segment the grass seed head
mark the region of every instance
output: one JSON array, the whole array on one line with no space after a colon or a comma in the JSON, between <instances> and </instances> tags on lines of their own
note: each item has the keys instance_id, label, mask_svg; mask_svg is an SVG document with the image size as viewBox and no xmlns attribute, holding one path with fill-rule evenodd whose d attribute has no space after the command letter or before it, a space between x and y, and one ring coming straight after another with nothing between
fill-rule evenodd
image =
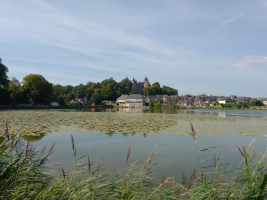
<instances>
[{"instance_id":1,"label":"grass seed head","mask_svg":"<svg viewBox=\"0 0 267 200\"><path fill-rule=\"evenodd\" d=\"M72 134L71 133L71 138L72 148L74 152L75 150L75 141Z\"/></svg>"},{"instance_id":2,"label":"grass seed head","mask_svg":"<svg viewBox=\"0 0 267 200\"><path fill-rule=\"evenodd\" d=\"M131 153L131 146L130 146L127 153L126 162L127 163Z\"/></svg>"},{"instance_id":3,"label":"grass seed head","mask_svg":"<svg viewBox=\"0 0 267 200\"><path fill-rule=\"evenodd\" d=\"M55 145L55 143L53 143L53 144L49 150L48 154L40 161L39 166L43 165L47 160L49 156L53 153Z\"/></svg>"},{"instance_id":4,"label":"grass seed head","mask_svg":"<svg viewBox=\"0 0 267 200\"><path fill-rule=\"evenodd\" d=\"M90 174L91 164L90 159L88 155L88 170Z\"/></svg>"},{"instance_id":5,"label":"grass seed head","mask_svg":"<svg viewBox=\"0 0 267 200\"><path fill-rule=\"evenodd\" d=\"M193 138L195 141L195 136L196 134L194 129L193 124L194 123L190 122L191 131L190 134Z\"/></svg>"}]
</instances>

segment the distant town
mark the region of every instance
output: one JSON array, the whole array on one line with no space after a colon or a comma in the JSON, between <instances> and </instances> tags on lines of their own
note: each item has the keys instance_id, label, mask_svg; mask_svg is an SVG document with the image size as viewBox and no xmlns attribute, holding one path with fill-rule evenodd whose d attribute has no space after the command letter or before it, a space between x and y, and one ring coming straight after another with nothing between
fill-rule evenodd
<instances>
[{"instance_id":1,"label":"distant town","mask_svg":"<svg viewBox=\"0 0 267 200\"><path fill-rule=\"evenodd\" d=\"M208 107L215 108L247 108L253 106L267 106L267 98L255 98L244 96L238 96L234 95L226 96L215 96L211 95L209 96L204 94L200 95L192 95L188 94L180 96L179 97L177 89L177 94L173 95L164 95L160 94L152 95L149 94L149 89L151 85L147 77L146 76L142 82L137 81L133 78L131 81L135 94L123 94L116 99L116 103L110 100L106 100L102 101L102 104L107 105L116 105L122 107L139 107L150 106L154 107L153 103L157 102L157 106L180 107L193 107L204 108ZM78 105L83 104L87 102L90 103L85 97L81 99L77 99L70 101L71 105Z\"/></svg>"},{"instance_id":2,"label":"distant town","mask_svg":"<svg viewBox=\"0 0 267 200\"><path fill-rule=\"evenodd\" d=\"M0 75L0 106L67 106L89 106L104 105L124 107L174 107L172 108L181 107L193 107L204 108L208 107L213 108L244 108L267 107L267 98L253 98L249 97L232 95L230 96L209 96L204 94L200 95L178 95L178 90L165 85L161 86L159 82L151 84L146 75L142 81L138 81L133 78L131 80L127 77L118 82L111 78L96 83L92 82L75 86L69 85L63 86L59 84L54 85L47 80L40 74L30 74L24 77L21 83L17 78L13 77L9 78L7 75L8 69L2 62L0 57L0 71L2 72Z\"/></svg>"}]
</instances>

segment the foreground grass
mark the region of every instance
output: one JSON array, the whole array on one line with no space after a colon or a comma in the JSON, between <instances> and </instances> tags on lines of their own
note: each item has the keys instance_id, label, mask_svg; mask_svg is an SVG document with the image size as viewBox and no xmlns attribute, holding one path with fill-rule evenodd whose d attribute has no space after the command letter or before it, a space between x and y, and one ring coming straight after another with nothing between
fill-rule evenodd
<instances>
[{"instance_id":1,"label":"foreground grass","mask_svg":"<svg viewBox=\"0 0 267 200\"><path fill-rule=\"evenodd\" d=\"M68 174L65 172L63 167L60 168L60 176L51 174L49 168L46 167L46 163L53 152L55 143L47 152L45 146L41 151L36 151L30 143L23 143L19 134L12 138L9 136L7 128L6 140L0 145L0 199L256 199L258 200L267 198L267 167L265 159L266 153L261 157L256 157L254 152L256 141L252 141L248 148L238 148L242 156L242 159L237 169L232 169L230 163L228 171L221 171L220 160L220 156L211 158L206 160L199 160L198 152L208 151L217 147L202 147L203 143L196 142L196 134L193 126L191 123L191 133L196 149L196 155L199 164L188 179L182 173L182 183L177 182L175 177L168 177L164 174L160 183L156 182L152 177L152 160L156 153L156 149L160 144L154 149L144 164L141 164L137 161L129 165L125 172L118 174L114 171L110 172L103 172L101 164L97 161L91 161L89 155L78 157L75 142L72 136L71 142L73 153L76 163L76 170ZM203 173L201 164L213 160L212 171ZM131 148L129 148L126 157L126 164L131 154ZM86 158L87 162L83 164L78 163ZM135 169L140 169L137 173Z\"/></svg>"}]
</instances>

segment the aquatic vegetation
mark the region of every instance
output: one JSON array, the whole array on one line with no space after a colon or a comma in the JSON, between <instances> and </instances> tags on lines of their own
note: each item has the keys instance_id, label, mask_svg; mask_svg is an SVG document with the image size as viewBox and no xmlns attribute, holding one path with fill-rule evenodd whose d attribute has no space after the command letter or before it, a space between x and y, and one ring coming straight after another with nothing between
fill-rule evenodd
<instances>
[{"instance_id":1,"label":"aquatic vegetation","mask_svg":"<svg viewBox=\"0 0 267 200\"><path fill-rule=\"evenodd\" d=\"M116 131L125 135L132 134L142 134L146 135L153 134L189 134L188 128L188 124L192 121L197 129L197 135L218 136L236 136L240 135L245 136L264 136L267 131L266 123L267 119L265 118L247 117L233 116L221 117L210 115L174 115L158 113L133 113L111 112L65 112L55 111L39 110L37 111L4 111L0 112L0 136L4 135L7 122L10 134L15 134L18 130L22 130L22 136L29 136L42 137L46 134L52 132L63 132L67 130L73 130L73 132L86 132L99 131L111 135Z\"/></svg>"},{"instance_id":2,"label":"aquatic vegetation","mask_svg":"<svg viewBox=\"0 0 267 200\"><path fill-rule=\"evenodd\" d=\"M257 139L251 142L248 148L238 148L242 157L240 164L236 169L232 169L231 164L228 170L222 171L220 160L220 156L206 159L214 164L210 166L201 166L201 169L209 167L209 171L200 173L195 169L189 179L182 172L182 182L178 181L176 177L169 177L164 173L161 182L156 181L153 177L153 158L158 153L154 151L162 144L158 144L149 156L145 163L141 163L137 160L131 164L127 164L124 172L118 173L114 170L107 170L103 171L103 165L97 160L91 161L89 155L78 155L74 138L71 135L70 142L77 169L69 173L65 171L64 166L60 166L59 175L54 175L45 165L54 150L55 144L46 152L46 147L37 152L30 143L23 144L19 134L12 138L8 137L0 144L0 199L254 199L261 200L266 198L267 192L267 173L266 153L261 157L255 157L255 148ZM192 124L191 131L192 141L199 145L195 139L195 128ZM126 163L131 155L131 147L125 153ZM86 158L86 163L82 164L82 158ZM204 150L209 151L206 147Z\"/></svg>"}]
</instances>

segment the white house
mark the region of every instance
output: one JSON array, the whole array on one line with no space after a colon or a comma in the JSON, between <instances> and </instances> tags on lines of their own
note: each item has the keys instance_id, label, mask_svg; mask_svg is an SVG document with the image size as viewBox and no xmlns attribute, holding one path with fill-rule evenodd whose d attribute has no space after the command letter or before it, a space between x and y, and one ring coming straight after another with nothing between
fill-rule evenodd
<instances>
[{"instance_id":1,"label":"white house","mask_svg":"<svg viewBox=\"0 0 267 200\"><path fill-rule=\"evenodd\" d=\"M51 101L50 106L59 106L61 105L57 102L52 102Z\"/></svg>"},{"instance_id":2,"label":"white house","mask_svg":"<svg viewBox=\"0 0 267 200\"><path fill-rule=\"evenodd\" d=\"M224 104L234 101L230 98L229 98L221 97L218 101L219 104Z\"/></svg>"},{"instance_id":3,"label":"white house","mask_svg":"<svg viewBox=\"0 0 267 200\"><path fill-rule=\"evenodd\" d=\"M267 98L259 98L259 100L261 100L266 107L267 105Z\"/></svg>"},{"instance_id":4,"label":"white house","mask_svg":"<svg viewBox=\"0 0 267 200\"><path fill-rule=\"evenodd\" d=\"M122 96L118 97L116 103L119 103L119 106L125 106L126 98L129 96L127 95L120 95Z\"/></svg>"},{"instance_id":5,"label":"white house","mask_svg":"<svg viewBox=\"0 0 267 200\"><path fill-rule=\"evenodd\" d=\"M125 105L125 106L130 107L143 107L145 104L145 100L144 96L143 96L140 94L130 94L127 98L126 96Z\"/></svg>"}]
</instances>

